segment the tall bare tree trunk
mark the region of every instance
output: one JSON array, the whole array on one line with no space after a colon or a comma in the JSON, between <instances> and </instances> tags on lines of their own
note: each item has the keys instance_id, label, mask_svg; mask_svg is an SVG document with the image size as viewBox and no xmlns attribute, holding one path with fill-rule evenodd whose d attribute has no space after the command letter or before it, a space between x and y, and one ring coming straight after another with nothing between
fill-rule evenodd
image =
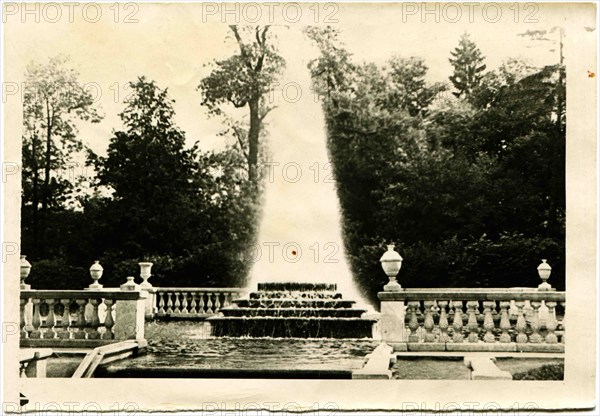
<instances>
[{"instance_id":1,"label":"tall bare tree trunk","mask_svg":"<svg viewBox=\"0 0 600 416\"><path fill-rule=\"evenodd\" d=\"M52 127L52 118L50 114L50 109L47 103L47 113L46 144L44 162L44 174L45 174L42 192L42 203L40 215L40 223L41 229L39 242L40 254L44 256L45 250L46 235L47 223L46 225L47 217L47 213L50 182L51 166Z\"/></svg>"},{"instance_id":2,"label":"tall bare tree trunk","mask_svg":"<svg viewBox=\"0 0 600 416\"><path fill-rule=\"evenodd\" d=\"M32 232L34 240L33 243L33 249L32 256L39 256L40 247L39 245L40 231L38 215L39 207L39 169L37 157L37 151L38 153L37 144L38 138L37 133L32 136L32 165L33 173L32 196L32 225L33 229Z\"/></svg>"},{"instance_id":3,"label":"tall bare tree trunk","mask_svg":"<svg viewBox=\"0 0 600 416\"><path fill-rule=\"evenodd\" d=\"M261 121L259 113L260 102L260 98L253 98L248 102L250 113L250 123L248 135L249 146L248 149L248 164L249 178L252 184L256 186L258 182L258 156L259 138L261 126Z\"/></svg>"}]
</instances>

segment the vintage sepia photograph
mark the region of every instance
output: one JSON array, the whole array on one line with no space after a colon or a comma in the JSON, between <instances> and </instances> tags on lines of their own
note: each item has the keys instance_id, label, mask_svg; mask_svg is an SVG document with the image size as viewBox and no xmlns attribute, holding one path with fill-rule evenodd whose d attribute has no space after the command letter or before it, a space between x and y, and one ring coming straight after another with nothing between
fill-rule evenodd
<instances>
[{"instance_id":1,"label":"vintage sepia photograph","mask_svg":"<svg viewBox=\"0 0 600 416\"><path fill-rule=\"evenodd\" d=\"M113 2L3 3L3 279L3 412L114 412L123 415L142 411L271 412L326 414L352 410L407 411L417 414L463 410L540 414L545 410L592 410L596 404L597 328L596 222L597 12L595 3L484 2L476 3L321 3Z\"/></svg>"}]
</instances>

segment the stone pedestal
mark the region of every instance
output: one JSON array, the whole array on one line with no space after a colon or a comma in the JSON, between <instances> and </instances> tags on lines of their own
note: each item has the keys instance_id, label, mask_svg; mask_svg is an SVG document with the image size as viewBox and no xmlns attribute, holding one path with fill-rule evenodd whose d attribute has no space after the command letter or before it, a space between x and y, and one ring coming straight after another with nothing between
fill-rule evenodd
<instances>
[{"instance_id":1,"label":"stone pedestal","mask_svg":"<svg viewBox=\"0 0 600 416\"><path fill-rule=\"evenodd\" d=\"M404 301L383 301L381 304L381 317L380 322L382 341L390 344L406 342L405 333L405 305Z\"/></svg>"},{"instance_id":2,"label":"stone pedestal","mask_svg":"<svg viewBox=\"0 0 600 416\"><path fill-rule=\"evenodd\" d=\"M141 288L148 294L145 303L145 319L154 319L155 310L156 298L155 300L157 290L155 288L151 287L144 288L142 283Z\"/></svg>"},{"instance_id":3,"label":"stone pedestal","mask_svg":"<svg viewBox=\"0 0 600 416\"><path fill-rule=\"evenodd\" d=\"M148 293L142 290L135 299L127 300L117 300L115 307L115 324L113 330L116 340L136 339L137 340L144 339L145 308L146 300Z\"/></svg>"},{"instance_id":4,"label":"stone pedestal","mask_svg":"<svg viewBox=\"0 0 600 416\"><path fill-rule=\"evenodd\" d=\"M512 380L512 376L510 372L504 371L497 367L495 363L495 359L493 357L477 356L465 356L464 363L470 370L470 380Z\"/></svg>"}]
</instances>

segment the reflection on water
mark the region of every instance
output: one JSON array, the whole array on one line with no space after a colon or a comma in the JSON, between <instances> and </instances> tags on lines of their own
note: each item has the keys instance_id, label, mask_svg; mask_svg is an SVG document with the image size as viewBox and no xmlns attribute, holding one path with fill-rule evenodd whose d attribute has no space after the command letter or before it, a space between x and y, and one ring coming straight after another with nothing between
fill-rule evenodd
<instances>
[{"instance_id":1,"label":"reflection on water","mask_svg":"<svg viewBox=\"0 0 600 416\"><path fill-rule=\"evenodd\" d=\"M216 338L208 337L208 324L196 322L180 322L178 323L154 323L147 325L148 354L118 364L127 367L184 367L207 368L256 369L312 369L351 370L360 368L364 365L365 357L377 346L377 342L372 340L322 339L317 340L280 338Z\"/></svg>"}]
</instances>

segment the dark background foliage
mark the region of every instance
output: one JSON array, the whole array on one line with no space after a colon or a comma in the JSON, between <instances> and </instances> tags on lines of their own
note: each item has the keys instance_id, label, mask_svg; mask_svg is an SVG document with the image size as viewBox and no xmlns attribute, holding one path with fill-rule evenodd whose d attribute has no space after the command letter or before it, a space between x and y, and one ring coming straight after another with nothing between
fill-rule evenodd
<instances>
[{"instance_id":1,"label":"dark background foliage","mask_svg":"<svg viewBox=\"0 0 600 416\"><path fill-rule=\"evenodd\" d=\"M463 36L450 58L455 72L449 77L455 90L447 91L438 85L427 85L424 80L428 68L416 58L400 60L394 57L384 67L354 62L339 40L337 31L327 28L307 31L321 50L321 56L310 64L312 75L322 97L328 132L328 146L336 177L343 216L346 249L356 278L373 301L387 278L382 272L378 260L388 242L393 242L405 260L398 279L404 287L492 287L537 286L540 282L536 268L543 257L553 266L551 283L560 290L565 288L565 113L559 103L564 101L564 67L560 65L532 68L511 59L498 70L485 73L484 58L469 36ZM397 75L411 73L411 83ZM432 98L431 91L437 91L437 99Z\"/></svg>"}]
</instances>

